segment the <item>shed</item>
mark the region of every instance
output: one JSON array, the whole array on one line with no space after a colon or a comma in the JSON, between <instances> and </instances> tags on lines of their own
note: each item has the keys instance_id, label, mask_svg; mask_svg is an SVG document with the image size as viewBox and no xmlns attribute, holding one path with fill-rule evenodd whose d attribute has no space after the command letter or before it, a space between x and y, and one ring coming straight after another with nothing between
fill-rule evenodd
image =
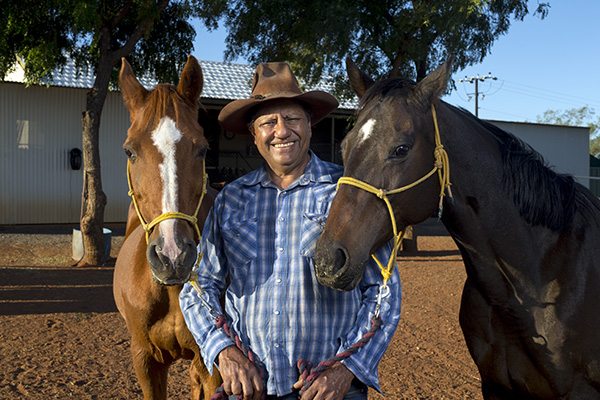
<instances>
[{"instance_id":1,"label":"shed","mask_svg":"<svg viewBox=\"0 0 600 400\"><path fill-rule=\"evenodd\" d=\"M27 87L23 82L22 70L18 69L0 84L0 225L78 223L80 216L82 181L82 171L72 169L70 161L70 151L81 147L81 115L84 110L86 93L93 82L93 72L78 75L73 64L69 64L62 70L56 70L45 85ZM205 85L201 100L208 113L205 130L211 149L207 156L207 170L212 182L226 182L258 166L261 162L249 135L238 135L222 131L216 119L222 106L235 99L248 97L254 68L248 65L201 61ZM129 117L118 92L112 90L107 97L102 116L100 134L100 148L103 189L108 198L104 218L106 223L125 222L129 203L125 171L126 158L121 148L129 125ZM537 149L557 171L573 174L587 187L589 171L588 154L589 132L586 128L500 121L489 121L494 124L517 135ZM344 101L334 113L314 127L311 148L323 159L341 163L339 145L348 129L349 120L356 107L356 100ZM331 92L334 86L325 79L314 88ZM140 80L149 89L154 83L150 80Z\"/></svg>"},{"instance_id":2,"label":"shed","mask_svg":"<svg viewBox=\"0 0 600 400\"><path fill-rule=\"evenodd\" d=\"M86 93L93 83L94 76L92 71L78 73L71 61L63 70L55 70L45 84L25 86L23 70L19 67L0 84L0 225L79 223L81 210L82 170L73 169L70 162L71 149L81 149L82 113L85 109ZM233 99L249 97L254 68L248 65L201 61L205 84L201 98L208 115L207 121L203 121L210 148L207 158L207 170L212 182L228 181L258 166L261 162L249 135L237 135L222 131L216 118L221 108ZM103 111L100 128L100 153L103 190L107 197L104 219L106 223L125 222L129 203L126 175L126 158L122 149L129 123L129 116L118 91L109 91ZM341 162L336 151L346 131L347 120L356 105L354 101L342 102L338 109L313 129L313 150L323 159ZM331 92L333 86L331 82L323 81L314 88ZM144 86L151 88L156 83L148 79L139 79Z\"/></svg>"}]
</instances>

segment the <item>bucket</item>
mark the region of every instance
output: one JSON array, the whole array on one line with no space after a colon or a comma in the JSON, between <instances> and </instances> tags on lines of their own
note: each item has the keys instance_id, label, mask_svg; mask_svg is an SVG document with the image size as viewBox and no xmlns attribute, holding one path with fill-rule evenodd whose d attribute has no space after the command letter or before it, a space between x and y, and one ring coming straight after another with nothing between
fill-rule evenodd
<instances>
[{"instance_id":1,"label":"bucket","mask_svg":"<svg viewBox=\"0 0 600 400\"><path fill-rule=\"evenodd\" d=\"M82 234L79 229L73 229L72 236L72 257L74 261L79 261L83 258L84 254L84 249L83 245ZM108 259L111 249L111 241L112 231L107 228L103 228L103 239L104 247L103 249L102 260Z\"/></svg>"}]
</instances>

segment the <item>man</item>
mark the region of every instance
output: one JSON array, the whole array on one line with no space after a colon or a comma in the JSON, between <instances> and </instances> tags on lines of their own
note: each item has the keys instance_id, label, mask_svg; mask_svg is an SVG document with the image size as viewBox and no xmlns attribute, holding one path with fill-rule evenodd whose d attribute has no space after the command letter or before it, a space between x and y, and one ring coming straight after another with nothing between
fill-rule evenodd
<instances>
[{"instance_id":1,"label":"man","mask_svg":"<svg viewBox=\"0 0 600 400\"><path fill-rule=\"evenodd\" d=\"M223 128L232 132L252 134L258 150L265 162L264 166L227 185L218 195L204 227L202 246L204 254L199 266L197 281L209 306L203 305L199 294L188 283L180 293L181 307L187 324L197 341L210 372L216 363L223 378L225 392L230 395L242 395L244 399L260 399L265 391L271 398L296 399L302 382L295 364L300 358L316 364L331 357L355 343L369 329L381 278L375 263L367 269L360 285L354 291L342 292L319 285L314 274L312 256L335 192L336 183L343 171L339 165L324 162L309 150L311 127L336 108L339 102L330 94L319 91L302 92L288 64L284 63L266 63L258 66L255 73L251 98L230 102L218 115ZM304 393L301 399L367 399L367 385L378 389L377 366L394 333L400 314L400 284L396 271L389 283L391 293L383 301L381 316L384 324L365 346L344 360L336 363L320 375ZM211 314L222 313L219 299L224 290L226 317L244 345L249 346L266 370L265 382L258 368L246 358L222 329L217 328ZM377 254L384 260L391 252L387 246Z\"/></svg>"}]
</instances>

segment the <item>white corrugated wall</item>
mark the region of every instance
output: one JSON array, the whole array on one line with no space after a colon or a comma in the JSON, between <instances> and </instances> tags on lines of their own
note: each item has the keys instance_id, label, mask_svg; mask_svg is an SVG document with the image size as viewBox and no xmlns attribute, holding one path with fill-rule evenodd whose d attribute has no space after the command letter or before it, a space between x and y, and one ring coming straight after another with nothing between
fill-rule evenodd
<instances>
[{"instance_id":1,"label":"white corrugated wall","mask_svg":"<svg viewBox=\"0 0 600 400\"><path fill-rule=\"evenodd\" d=\"M76 147L81 149L81 116L85 106L86 90L65 88L32 86L28 88L21 84L0 83L0 224L78 223L80 214L82 173L71 169L69 165L69 150ZM101 122L100 143L103 188L108 198L105 214L105 222L125 221L128 203L125 173L125 159L121 147L129 122L128 115L122 103L119 93L110 93L106 102Z\"/></svg>"}]
</instances>

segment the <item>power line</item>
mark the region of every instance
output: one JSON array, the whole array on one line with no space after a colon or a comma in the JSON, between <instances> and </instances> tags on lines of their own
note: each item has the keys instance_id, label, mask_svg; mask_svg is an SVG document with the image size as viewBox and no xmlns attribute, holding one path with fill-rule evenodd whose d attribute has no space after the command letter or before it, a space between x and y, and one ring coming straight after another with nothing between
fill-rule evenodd
<instances>
[{"instance_id":1,"label":"power line","mask_svg":"<svg viewBox=\"0 0 600 400\"><path fill-rule=\"evenodd\" d=\"M491 75L491 71L485 76L479 75L469 77L465 76L465 78L459 79L459 82L466 82L475 84L475 90L474 94L475 98L475 116L478 117L479 99L479 82L482 82L488 79L497 80L497 77Z\"/></svg>"}]
</instances>

